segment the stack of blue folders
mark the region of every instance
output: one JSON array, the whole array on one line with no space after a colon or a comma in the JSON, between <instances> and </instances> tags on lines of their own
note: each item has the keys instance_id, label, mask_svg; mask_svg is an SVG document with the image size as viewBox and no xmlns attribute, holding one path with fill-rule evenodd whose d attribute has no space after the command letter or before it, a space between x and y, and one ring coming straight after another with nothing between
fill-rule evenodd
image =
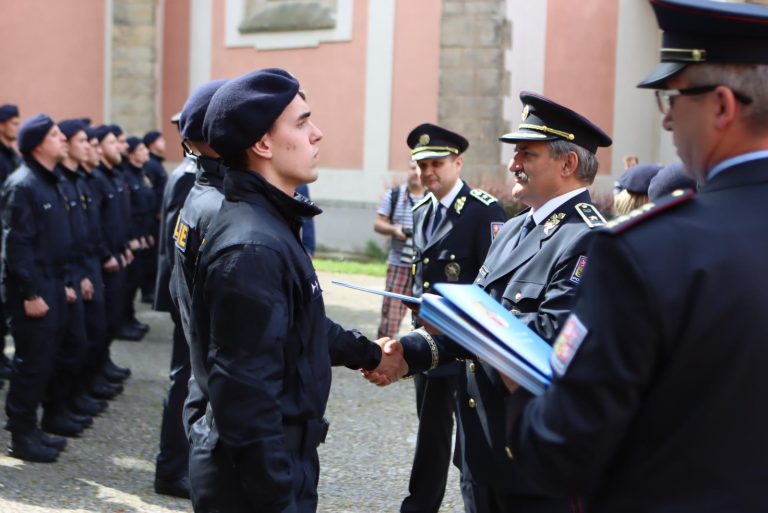
<instances>
[{"instance_id":1,"label":"stack of blue folders","mask_svg":"<svg viewBox=\"0 0 768 513\"><path fill-rule=\"evenodd\" d=\"M436 292L443 296L425 294L422 298L419 317L441 331L469 351L488 363L501 373L511 378L533 394L539 395L551 384L552 374L550 363L551 346L476 285L442 284L435 285Z\"/></svg>"}]
</instances>

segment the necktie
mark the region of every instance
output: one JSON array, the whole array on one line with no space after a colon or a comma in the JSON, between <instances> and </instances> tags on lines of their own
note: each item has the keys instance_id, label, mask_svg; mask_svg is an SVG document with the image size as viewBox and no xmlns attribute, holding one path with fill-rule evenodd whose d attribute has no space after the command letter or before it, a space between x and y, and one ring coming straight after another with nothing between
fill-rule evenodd
<instances>
[{"instance_id":1,"label":"necktie","mask_svg":"<svg viewBox=\"0 0 768 513\"><path fill-rule=\"evenodd\" d=\"M431 231L430 233L430 237L434 232L437 228L441 220L443 215L442 213L443 209L442 204L438 204L437 209L435 213Z\"/></svg>"},{"instance_id":2,"label":"necktie","mask_svg":"<svg viewBox=\"0 0 768 513\"><path fill-rule=\"evenodd\" d=\"M532 216L528 216L525 222L521 228L519 234L515 247L517 247L522 241L536 226L536 224Z\"/></svg>"}]
</instances>

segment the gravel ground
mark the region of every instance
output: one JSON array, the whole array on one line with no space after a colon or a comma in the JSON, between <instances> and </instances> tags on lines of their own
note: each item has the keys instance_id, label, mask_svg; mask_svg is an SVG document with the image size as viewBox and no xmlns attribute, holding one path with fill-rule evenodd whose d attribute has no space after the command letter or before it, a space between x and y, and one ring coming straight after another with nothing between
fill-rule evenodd
<instances>
[{"instance_id":1,"label":"gravel ground","mask_svg":"<svg viewBox=\"0 0 768 513\"><path fill-rule=\"evenodd\" d=\"M80 439L71 440L67 449L55 464L33 464L0 455L0 513L62 512L115 513L163 513L192 511L190 502L154 494L152 487L163 397L166 389L171 345L171 323L167 315L151 311L141 304L138 317L151 325L150 334L141 343L117 341L113 346L113 358L120 365L131 367L133 372L125 391ZM396 512L406 493L417 426L413 385L409 379L382 389L369 385L356 372L336 367L327 415L332 424L327 443L320 447L321 470L318 511L335 513ZM380 297L331 285L330 279L339 279L372 287L382 287L383 279L361 276L320 274L328 316L345 326L356 327L369 337L375 336L379 315ZM448 513L463 511L456 470L452 466L441 512ZM0 429L0 447L6 447L10 434ZM7 386L0 393L0 400L4 403Z\"/></svg>"}]
</instances>

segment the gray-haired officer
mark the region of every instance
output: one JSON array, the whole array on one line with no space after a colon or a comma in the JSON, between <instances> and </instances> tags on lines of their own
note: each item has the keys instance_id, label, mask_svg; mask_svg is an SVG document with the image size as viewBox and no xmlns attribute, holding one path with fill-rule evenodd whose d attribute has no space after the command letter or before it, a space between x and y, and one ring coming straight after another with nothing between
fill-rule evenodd
<instances>
[{"instance_id":1,"label":"gray-haired officer","mask_svg":"<svg viewBox=\"0 0 768 513\"><path fill-rule=\"evenodd\" d=\"M470 144L463 136L436 125L425 123L414 128L406 138L412 157L421 170L421 182L429 193L413 209L414 244L413 277L413 294L418 297L425 292L431 292L435 284L441 282L472 283L494 237L505 221L506 215L496 199L480 189L471 189L460 177L464 161L463 154ZM451 459L456 387L461 365L457 362L414 377L419 425L408 494L401 506L401 513L437 513L443 498Z\"/></svg>"},{"instance_id":2,"label":"gray-haired officer","mask_svg":"<svg viewBox=\"0 0 768 513\"><path fill-rule=\"evenodd\" d=\"M590 261L575 306L557 338L551 361L556 377L552 387L534 399L510 382L508 446L522 472L541 489L585 497L587 512L768 512L768 437L768 410L764 407L768 386L765 314L768 309L768 287L764 278L768 249L768 202L768 30L768 7L699 0L651 0L662 33L661 64L639 86L656 89L665 129L670 130L687 173L701 185L699 193L681 191L613 222L596 236L590 251ZM648 37L648 45L656 45L656 33Z\"/></svg>"}]
</instances>

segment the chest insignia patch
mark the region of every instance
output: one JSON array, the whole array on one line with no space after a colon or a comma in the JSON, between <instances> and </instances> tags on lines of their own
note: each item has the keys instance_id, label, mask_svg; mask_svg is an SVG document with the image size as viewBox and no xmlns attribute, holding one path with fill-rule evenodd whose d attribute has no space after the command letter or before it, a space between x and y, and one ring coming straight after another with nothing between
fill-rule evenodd
<instances>
[{"instance_id":1,"label":"chest insignia patch","mask_svg":"<svg viewBox=\"0 0 768 513\"><path fill-rule=\"evenodd\" d=\"M458 282L461 270L460 265L456 262L451 262L445 265L444 271L446 276L447 281L452 282Z\"/></svg>"},{"instance_id":2,"label":"chest insignia patch","mask_svg":"<svg viewBox=\"0 0 768 513\"><path fill-rule=\"evenodd\" d=\"M48 210L52 208L52 204L50 203L46 203L42 205L44 210Z\"/></svg>"},{"instance_id":3,"label":"chest insignia patch","mask_svg":"<svg viewBox=\"0 0 768 513\"><path fill-rule=\"evenodd\" d=\"M588 331L576 314L571 314L566 321L561 331L556 339L550 361L553 371L561 376L565 373L568 367L580 346L586 337Z\"/></svg>"},{"instance_id":4,"label":"chest insignia patch","mask_svg":"<svg viewBox=\"0 0 768 513\"><path fill-rule=\"evenodd\" d=\"M543 226L545 236L550 234L565 217L565 213L554 213L546 220Z\"/></svg>"},{"instance_id":5,"label":"chest insignia patch","mask_svg":"<svg viewBox=\"0 0 768 513\"><path fill-rule=\"evenodd\" d=\"M503 226L505 224L502 222L491 222L490 225L491 235L491 237L492 241L496 237Z\"/></svg>"},{"instance_id":6,"label":"chest insignia patch","mask_svg":"<svg viewBox=\"0 0 768 513\"><path fill-rule=\"evenodd\" d=\"M317 299L321 296L322 290L320 286L319 282L316 276L312 276L307 283L307 290L309 291L311 300Z\"/></svg>"},{"instance_id":7,"label":"chest insignia patch","mask_svg":"<svg viewBox=\"0 0 768 513\"><path fill-rule=\"evenodd\" d=\"M570 278L570 281L577 284L580 283L582 277L586 266L587 261L587 257L583 255L580 255Z\"/></svg>"}]
</instances>

